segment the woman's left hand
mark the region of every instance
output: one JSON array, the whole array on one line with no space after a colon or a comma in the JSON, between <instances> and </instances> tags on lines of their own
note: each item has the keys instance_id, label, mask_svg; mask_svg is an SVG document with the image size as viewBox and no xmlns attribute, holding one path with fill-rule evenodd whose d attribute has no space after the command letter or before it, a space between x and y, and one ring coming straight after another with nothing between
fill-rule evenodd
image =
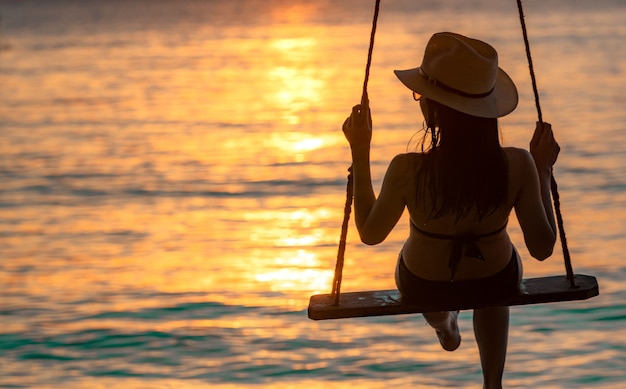
<instances>
[{"instance_id":1,"label":"woman's left hand","mask_svg":"<svg viewBox=\"0 0 626 389\"><path fill-rule=\"evenodd\" d=\"M351 114L344 122L342 127L344 134L352 149L359 148L363 148L367 147L369 149L372 133L372 124L371 113L366 97L364 105L359 104L354 106Z\"/></svg>"}]
</instances>

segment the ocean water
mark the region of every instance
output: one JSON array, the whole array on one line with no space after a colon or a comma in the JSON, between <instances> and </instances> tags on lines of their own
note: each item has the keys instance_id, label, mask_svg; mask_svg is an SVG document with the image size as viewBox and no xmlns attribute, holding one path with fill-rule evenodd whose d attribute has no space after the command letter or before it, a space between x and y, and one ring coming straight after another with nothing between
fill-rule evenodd
<instances>
[{"instance_id":1,"label":"ocean water","mask_svg":"<svg viewBox=\"0 0 626 389\"><path fill-rule=\"evenodd\" d=\"M349 151L339 126L359 100L375 1L135 0L0 0L0 388L294 388L481 387L481 372L468 311L460 315L463 344L457 352L445 353L421 317L410 315L315 322L306 317L309 295L330 290L342 216ZM563 150L555 169L574 271L598 277L601 295L587 301L513 307L504 384L511 388L620 388L626 386L626 255L623 250L626 233L626 3L616 0L526 1L524 7L544 119L552 123ZM501 120L503 144L526 148L537 118L516 5L513 0L384 0L381 7L369 87L375 127L372 161L376 189L392 156L416 147L411 139L420 129L422 119L413 100L391 71L419 65L426 40L436 31L454 31L489 41L500 52L500 64L517 83L521 98L518 110ZM409 229L403 220L383 245L363 246L350 225L342 291L392 288L395 257ZM560 249L546 262L536 263L525 250L519 228L513 219L508 230L524 258L526 277L564 273Z\"/></svg>"}]
</instances>

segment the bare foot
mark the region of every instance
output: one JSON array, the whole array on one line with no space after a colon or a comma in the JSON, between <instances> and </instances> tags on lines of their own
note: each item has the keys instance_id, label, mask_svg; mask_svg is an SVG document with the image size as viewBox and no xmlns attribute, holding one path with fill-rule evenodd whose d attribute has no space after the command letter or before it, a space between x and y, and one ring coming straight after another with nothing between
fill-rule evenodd
<instances>
[{"instance_id":1,"label":"bare foot","mask_svg":"<svg viewBox=\"0 0 626 389\"><path fill-rule=\"evenodd\" d=\"M441 345L443 349L450 352L455 350L459 347L461 342L461 338L458 326L458 319L459 311L454 312L449 312L448 320L446 320L446 324L442 323L442 328L435 331L439 339Z\"/></svg>"}]
</instances>

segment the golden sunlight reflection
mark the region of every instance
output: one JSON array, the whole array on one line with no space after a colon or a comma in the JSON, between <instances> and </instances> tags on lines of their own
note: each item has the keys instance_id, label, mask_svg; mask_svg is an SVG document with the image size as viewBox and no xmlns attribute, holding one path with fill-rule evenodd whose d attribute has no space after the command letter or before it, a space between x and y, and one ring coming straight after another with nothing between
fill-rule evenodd
<instances>
[{"instance_id":1,"label":"golden sunlight reflection","mask_svg":"<svg viewBox=\"0 0 626 389\"><path fill-rule=\"evenodd\" d=\"M288 226L280 226L272 228L272 227L265 226L259 228L250 235L250 240L259 243L266 245L270 245L274 247L292 247L301 246L312 247L321 243L330 238L322 229L316 229L312 231L304 233L301 233Z\"/></svg>"},{"instance_id":2,"label":"golden sunlight reflection","mask_svg":"<svg viewBox=\"0 0 626 389\"><path fill-rule=\"evenodd\" d=\"M294 237L290 237L282 239L276 242L288 246L312 246L318 242L319 242L319 238L315 236L311 236Z\"/></svg>"},{"instance_id":3,"label":"golden sunlight reflection","mask_svg":"<svg viewBox=\"0 0 626 389\"><path fill-rule=\"evenodd\" d=\"M274 40L271 44L272 47L285 51L288 51L299 48L308 48L312 47L316 44L316 40L313 38L288 38L286 39L278 39Z\"/></svg>"},{"instance_id":4,"label":"golden sunlight reflection","mask_svg":"<svg viewBox=\"0 0 626 389\"><path fill-rule=\"evenodd\" d=\"M248 221L267 221L284 222L280 224L295 222L298 227L307 228L318 224L330 218L335 214L329 208L320 208L312 209L300 208L300 209L288 211L289 210L266 210L244 213L244 219Z\"/></svg>"},{"instance_id":5,"label":"golden sunlight reflection","mask_svg":"<svg viewBox=\"0 0 626 389\"><path fill-rule=\"evenodd\" d=\"M303 249L299 249L292 256L284 257L278 257L274 259L274 266L270 266L265 272L260 272L255 275L258 282L268 283L270 290L275 291L300 290L310 290L316 293L327 290L330 284L333 272L329 269L319 269L321 263L317 256L313 253Z\"/></svg>"},{"instance_id":6,"label":"golden sunlight reflection","mask_svg":"<svg viewBox=\"0 0 626 389\"><path fill-rule=\"evenodd\" d=\"M271 103L276 105L277 110L282 111L282 120L289 124L300 124L300 113L310 110L311 106L322 100L321 93L324 89L324 83L319 75L319 71L310 65L314 54L312 50L317 44L316 38L308 37L292 38L274 39L269 46L277 52L277 57L283 59L278 64L269 70L268 77L273 93L266 94L271 98Z\"/></svg>"},{"instance_id":7,"label":"golden sunlight reflection","mask_svg":"<svg viewBox=\"0 0 626 389\"><path fill-rule=\"evenodd\" d=\"M311 152L328 148L335 145L342 140L335 134L326 134L316 135L308 133L294 132L283 132L279 133L275 132L265 140L267 147L276 149L278 151L277 155L282 156L281 158L285 158L285 156L291 156L295 162L304 162L306 159L306 154Z\"/></svg>"},{"instance_id":8,"label":"golden sunlight reflection","mask_svg":"<svg viewBox=\"0 0 626 389\"><path fill-rule=\"evenodd\" d=\"M319 136L315 136L311 134L295 132L283 133L276 133L274 132L267 141L269 145L287 152L296 152L294 153L310 151L322 148L327 142L332 141Z\"/></svg>"},{"instance_id":9,"label":"golden sunlight reflection","mask_svg":"<svg viewBox=\"0 0 626 389\"><path fill-rule=\"evenodd\" d=\"M334 230L332 236L321 226L335 215L330 209L321 207L312 209L300 208L293 210L260 210L244 214L244 219L264 227L255 230L251 233L250 240L264 246L270 246L272 251L269 256L259 255L255 261L257 268L254 275L255 281L268 284L269 289L273 291L300 291L304 290L318 292L328 290L332 276L332 271L326 262L320 260L320 251L311 251L325 241L334 241L335 237ZM267 228L272 224L274 228Z\"/></svg>"},{"instance_id":10,"label":"golden sunlight reflection","mask_svg":"<svg viewBox=\"0 0 626 389\"><path fill-rule=\"evenodd\" d=\"M284 110L282 117L283 121L289 124L300 124L300 112L307 111L313 103L320 101L322 99L321 92L323 88L323 82L319 79L314 78L314 69L303 69L280 66L271 70L269 74L270 79L276 87L272 96L275 104Z\"/></svg>"}]
</instances>

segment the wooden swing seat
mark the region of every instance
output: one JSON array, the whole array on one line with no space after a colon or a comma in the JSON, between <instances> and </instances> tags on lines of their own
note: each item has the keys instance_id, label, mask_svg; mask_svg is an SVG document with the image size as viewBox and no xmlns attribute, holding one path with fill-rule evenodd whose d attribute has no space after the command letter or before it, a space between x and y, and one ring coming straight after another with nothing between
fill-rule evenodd
<instances>
[{"instance_id":1,"label":"wooden swing seat","mask_svg":"<svg viewBox=\"0 0 626 389\"><path fill-rule=\"evenodd\" d=\"M315 320L321 320L417 313L432 311L421 306L402 301L398 290L383 290L379 291L372 291L340 293L338 305L334 305L334 298L329 294L319 294L311 297L308 309L308 318ZM553 276L524 279L517 295L512 298L499 301L496 306L509 306L535 304L579 300L583 300L599 295L599 288L596 278L592 276L576 274L575 279L576 287L572 288L568 279L564 276ZM462 306L456 305L438 306L438 311L452 311L479 308L494 304L483 304L477 302L474 304Z\"/></svg>"}]
</instances>

